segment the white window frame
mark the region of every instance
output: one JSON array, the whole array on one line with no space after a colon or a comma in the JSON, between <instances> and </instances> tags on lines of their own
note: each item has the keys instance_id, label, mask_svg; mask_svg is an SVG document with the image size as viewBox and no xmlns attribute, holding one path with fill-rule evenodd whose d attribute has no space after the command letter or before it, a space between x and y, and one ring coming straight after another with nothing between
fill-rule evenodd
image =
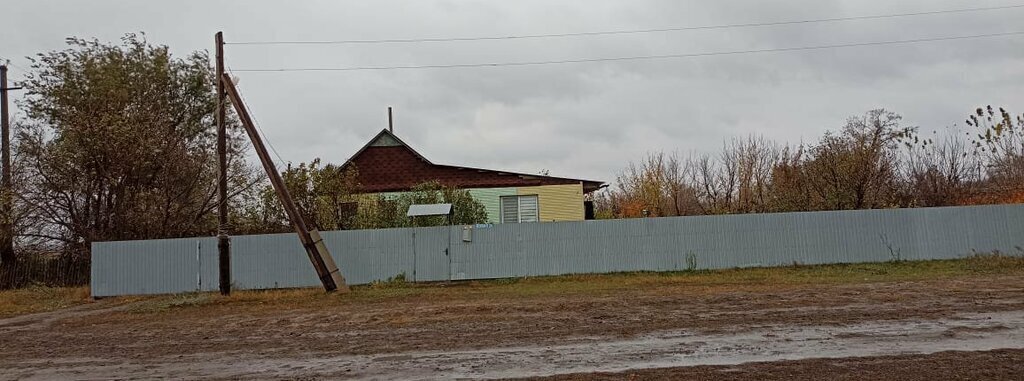
<instances>
[{"instance_id":1,"label":"white window frame","mask_svg":"<svg viewBox=\"0 0 1024 381\"><path fill-rule=\"evenodd\" d=\"M500 223L525 223L540 222L540 210L539 195L535 194L531 194L527 195L517 195L499 196L499 219ZM504 199L516 198L516 203L517 217L515 222L505 222L505 210ZM523 199L533 198L535 206L535 219L532 221L523 221L523 215L522 211Z\"/></svg>"}]
</instances>

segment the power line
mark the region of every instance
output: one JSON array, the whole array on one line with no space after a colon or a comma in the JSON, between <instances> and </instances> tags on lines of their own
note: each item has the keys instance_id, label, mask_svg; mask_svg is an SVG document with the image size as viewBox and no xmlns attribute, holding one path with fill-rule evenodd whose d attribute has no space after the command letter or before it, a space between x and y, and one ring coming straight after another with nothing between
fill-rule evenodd
<instances>
[{"instance_id":1,"label":"power line","mask_svg":"<svg viewBox=\"0 0 1024 381\"><path fill-rule=\"evenodd\" d=\"M1 56L0 57L0 61L4 61L5 65L16 68L20 71L26 73L29 71L19 66L14 64L11 60L5 57Z\"/></svg>"},{"instance_id":2,"label":"power line","mask_svg":"<svg viewBox=\"0 0 1024 381\"><path fill-rule=\"evenodd\" d=\"M978 12L1024 8L1024 4L1016 5L945 10L891 14L843 17L784 21L697 26L687 26L647 29L619 30L567 33L497 36L463 37L431 38L412 38L390 39L358 40L293 41L253 41L225 42L231 45L314 45L337 44L381 44L480 41L531 39L576 37L608 35L618 35L720 29L761 27L821 23L924 16L974 12Z\"/></svg>"},{"instance_id":3,"label":"power line","mask_svg":"<svg viewBox=\"0 0 1024 381\"><path fill-rule=\"evenodd\" d=\"M21 72L20 77L27 78L29 71L17 65L13 64L11 60L7 58L0 56L0 62L9 68L17 69L17 71ZM17 83L19 81L13 80L12 82Z\"/></svg>"},{"instance_id":4,"label":"power line","mask_svg":"<svg viewBox=\"0 0 1024 381\"><path fill-rule=\"evenodd\" d=\"M12 68L16 69L22 73L23 75L27 75L30 71L18 65L13 63L13 61L9 59L4 57L0 57L0 61L4 61L4 64L9 67Z\"/></svg>"},{"instance_id":5,"label":"power line","mask_svg":"<svg viewBox=\"0 0 1024 381\"><path fill-rule=\"evenodd\" d=\"M257 130L263 137L267 144L280 162L282 166L286 166L289 161L284 160L270 141L267 135L262 129L259 123L254 116L250 115ZM245 98L240 89L239 88L238 93L239 98L242 102L248 104ZM276 170L280 171L277 163L272 163ZM229 73L234 71L229 68L228 71ZM237 89L237 83L236 86Z\"/></svg>"},{"instance_id":6,"label":"power line","mask_svg":"<svg viewBox=\"0 0 1024 381\"><path fill-rule=\"evenodd\" d=\"M883 41L826 45L747 50L695 53L614 57L540 61L453 64L423 65L389 66L372 66L325 68L289 68L267 69L238 69L233 72L285 72L308 71L349 71L382 70L433 69L465 68L542 65L584 63L614 61L625 61L671 59L734 55L780 52L802 51L871 46L911 44L928 42L960 40L1012 36L1024 34L1024 31L962 36Z\"/></svg>"}]
</instances>

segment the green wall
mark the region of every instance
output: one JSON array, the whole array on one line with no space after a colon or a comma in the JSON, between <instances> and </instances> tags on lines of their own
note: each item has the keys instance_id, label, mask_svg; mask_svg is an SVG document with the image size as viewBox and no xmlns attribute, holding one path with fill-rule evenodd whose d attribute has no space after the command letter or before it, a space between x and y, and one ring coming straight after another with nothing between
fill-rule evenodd
<instances>
[{"instance_id":1,"label":"green wall","mask_svg":"<svg viewBox=\"0 0 1024 381\"><path fill-rule=\"evenodd\" d=\"M481 188L477 189L467 189L472 197L485 206L488 217L488 222L494 224L500 223L500 196L508 196L517 195L517 188Z\"/></svg>"},{"instance_id":2,"label":"green wall","mask_svg":"<svg viewBox=\"0 0 1024 381\"><path fill-rule=\"evenodd\" d=\"M496 224L500 222L500 197L505 196L511 196L523 194L540 194L540 217L544 217L543 221L579 220L583 217L575 215L582 213L582 198L579 184L571 185L516 188L475 188L467 189L471 196L485 207L488 217L488 223ZM378 194L387 199L394 199L407 192L386 192ZM575 213L571 213L569 218L558 212L567 207ZM572 195L563 198L563 193ZM549 213L553 217L546 217Z\"/></svg>"}]
</instances>

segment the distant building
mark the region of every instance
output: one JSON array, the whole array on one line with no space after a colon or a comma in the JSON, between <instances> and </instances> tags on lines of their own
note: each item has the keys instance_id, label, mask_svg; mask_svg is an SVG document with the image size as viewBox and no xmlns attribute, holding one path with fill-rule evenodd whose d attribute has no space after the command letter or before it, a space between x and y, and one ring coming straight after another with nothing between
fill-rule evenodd
<instances>
[{"instance_id":1,"label":"distant building","mask_svg":"<svg viewBox=\"0 0 1024 381\"><path fill-rule=\"evenodd\" d=\"M408 191L417 185L435 180L443 185L466 190L486 208L490 223L502 223L576 221L592 218L593 208L585 196L603 187L603 182L459 166L435 164L421 155L391 132L386 129L381 131L347 161L343 167L355 165L362 193L390 195Z\"/></svg>"}]
</instances>

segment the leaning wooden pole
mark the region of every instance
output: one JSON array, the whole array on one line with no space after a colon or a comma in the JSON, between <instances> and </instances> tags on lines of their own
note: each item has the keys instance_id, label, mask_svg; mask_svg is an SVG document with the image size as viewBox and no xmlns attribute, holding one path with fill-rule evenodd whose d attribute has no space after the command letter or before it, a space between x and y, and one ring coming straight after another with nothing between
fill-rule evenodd
<instances>
[{"instance_id":1,"label":"leaning wooden pole","mask_svg":"<svg viewBox=\"0 0 1024 381\"><path fill-rule=\"evenodd\" d=\"M294 203L292 198L280 174L275 167L245 105L242 100L234 83L228 74L223 74L220 80L226 89L229 98L247 134L252 142L258 157L269 178L276 193L282 204L289 219L310 259L325 290L346 292L349 290L340 272L322 239L317 231L309 229Z\"/></svg>"},{"instance_id":2,"label":"leaning wooden pole","mask_svg":"<svg viewBox=\"0 0 1024 381\"><path fill-rule=\"evenodd\" d=\"M224 68L223 35L221 31L215 35L216 53L216 77L217 105L216 114L217 136L218 174L217 199L218 205L218 245L219 288L221 295L229 295L231 290L230 249L227 190L227 169L226 96L222 79L225 70Z\"/></svg>"}]
</instances>

